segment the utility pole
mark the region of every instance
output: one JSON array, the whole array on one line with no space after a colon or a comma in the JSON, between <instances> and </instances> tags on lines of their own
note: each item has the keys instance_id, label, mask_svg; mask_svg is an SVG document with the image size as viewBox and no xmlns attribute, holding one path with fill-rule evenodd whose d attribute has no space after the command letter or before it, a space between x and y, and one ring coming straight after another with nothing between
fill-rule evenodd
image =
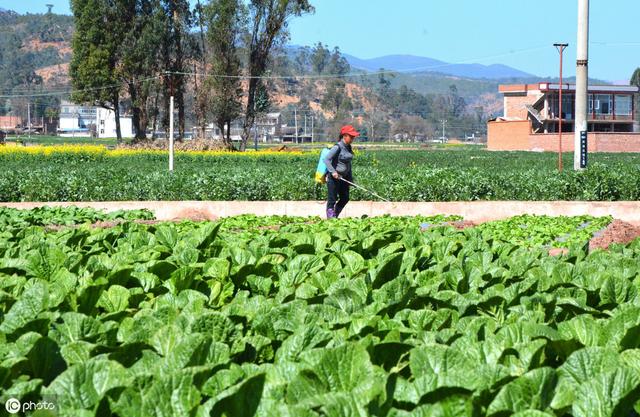
<instances>
[{"instance_id":1,"label":"utility pole","mask_svg":"<svg viewBox=\"0 0 640 417\"><path fill-rule=\"evenodd\" d=\"M258 151L258 134L257 130L258 130L257 126L254 126L254 150L257 151Z\"/></svg>"},{"instance_id":2,"label":"utility pole","mask_svg":"<svg viewBox=\"0 0 640 417\"><path fill-rule=\"evenodd\" d=\"M589 0L578 0L578 26L577 43L576 96L575 132L574 143L574 170L579 170L586 167L588 119L587 120L588 102L588 46L589 24Z\"/></svg>"},{"instance_id":3,"label":"utility pole","mask_svg":"<svg viewBox=\"0 0 640 417\"><path fill-rule=\"evenodd\" d=\"M375 138L374 131L374 125L373 120L371 120L370 125L370 135L369 139L372 143L374 140L374 136Z\"/></svg>"},{"instance_id":4,"label":"utility pole","mask_svg":"<svg viewBox=\"0 0 640 417\"><path fill-rule=\"evenodd\" d=\"M314 117L312 113L311 118L311 142L313 145L314 141Z\"/></svg>"},{"instance_id":5,"label":"utility pole","mask_svg":"<svg viewBox=\"0 0 640 417\"><path fill-rule=\"evenodd\" d=\"M169 144L169 171L173 173L174 165L174 99L173 94L170 98L170 109Z\"/></svg>"},{"instance_id":6,"label":"utility pole","mask_svg":"<svg viewBox=\"0 0 640 417\"><path fill-rule=\"evenodd\" d=\"M31 139L31 118L30 105L30 101L28 101L28 138Z\"/></svg>"},{"instance_id":7,"label":"utility pole","mask_svg":"<svg viewBox=\"0 0 640 417\"><path fill-rule=\"evenodd\" d=\"M447 122L447 120L443 119L441 120L442 126L442 143L446 142L445 141L445 126Z\"/></svg>"},{"instance_id":8,"label":"utility pole","mask_svg":"<svg viewBox=\"0 0 640 417\"><path fill-rule=\"evenodd\" d=\"M295 139L297 145L298 143L298 130L297 113L297 108L294 108L295 129Z\"/></svg>"},{"instance_id":9,"label":"utility pole","mask_svg":"<svg viewBox=\"0 0 640 417\"><path fill-rule=\"evenodd\" d=\"M558 147L558 169L561 173L563 169L562 152L562 131L563 113L562 109L563 103L562 99L563 93L563 53L568 45L567 43L555 43L554 45L558 51L560 55L560 60L559 97L559 138Z\"/></svg>"},{"instance_id":10,"label":"utility pole","mask_svg":"<svg viewBox=\"0 0 640 417\"><path fill-rule=\"evenodd\" d=\"M308 136L307 135L307 115L305 112L304 119L304 126L303 143L304 141L304 137Z\"/></svg>"}]
</instances>

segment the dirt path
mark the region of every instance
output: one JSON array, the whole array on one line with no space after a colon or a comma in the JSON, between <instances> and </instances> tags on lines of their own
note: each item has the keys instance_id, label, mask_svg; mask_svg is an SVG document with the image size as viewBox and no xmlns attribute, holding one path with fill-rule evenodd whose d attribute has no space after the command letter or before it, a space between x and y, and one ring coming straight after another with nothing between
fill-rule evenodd
<instances>
[{"instance_id":1,"label":"dirt path","mask_svg":"<svg viewBox=\"0 0 640 417\"><path fill-rule=\"evenodd\" d=\"M589 250L592 251L598 249L608 249L609 246L614 243L627 244L640 237L640 227L635 226L627 222L618 220L614 220L602 231L596 233L589 243Z\"/></svg>"}]
</instances>

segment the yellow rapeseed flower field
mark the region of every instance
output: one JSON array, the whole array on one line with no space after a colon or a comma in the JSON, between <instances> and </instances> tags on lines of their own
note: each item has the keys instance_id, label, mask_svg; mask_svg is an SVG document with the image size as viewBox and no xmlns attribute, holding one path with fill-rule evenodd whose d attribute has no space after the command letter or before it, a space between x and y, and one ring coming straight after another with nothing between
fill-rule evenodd
<instances>
[{"instance_id":1,"label":"yellow rapeseed flower field","mask_svg":"<svg viewBox=\"0 0 640 417\"><path fill-rule=\"evenodd\" d=\"M111 150L104 146L98 145L65 145L43 146L0 146L0 155L14 155L18 156L25 155L57 156L66 154L71 155L77 154L110 157L119 157L141 155L139 156L152 155L156 156L163 155L167 155L169 151L163 150L114 149L116 150ZM186 155L212 157L221 156L256 157L269 156L284 156L302 155L306 153L301 151L285 152L280 152L268 150L263 150L259 151L234 152L226 151L176 151L177 155L184 154Z\"/></svg>"}]
</instances>

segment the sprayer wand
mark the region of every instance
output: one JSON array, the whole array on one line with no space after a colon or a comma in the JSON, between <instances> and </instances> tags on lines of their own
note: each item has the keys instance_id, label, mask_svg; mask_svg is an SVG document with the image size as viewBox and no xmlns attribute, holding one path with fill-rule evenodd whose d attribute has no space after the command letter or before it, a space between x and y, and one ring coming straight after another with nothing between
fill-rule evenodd
<instances>
[{"instance_id":1,"label":"sprayer wand","mask_svg":"<svg viewBox=\"0 0 640 417\"><path fill-rule=\"evenodd\" d=\"M353 186L371 194L380 199L386 202L391 202L372 191L360 186L341 177L339 179Z\"/></svg>"}]
</instances>

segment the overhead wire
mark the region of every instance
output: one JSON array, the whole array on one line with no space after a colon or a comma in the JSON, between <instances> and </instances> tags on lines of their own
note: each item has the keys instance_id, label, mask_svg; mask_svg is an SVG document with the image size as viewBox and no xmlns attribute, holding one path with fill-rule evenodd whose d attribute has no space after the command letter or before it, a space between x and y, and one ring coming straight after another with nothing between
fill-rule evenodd
<instances>
[{"instance_id":1,"label":"overhead wire","mask_svg":"<svg viewBox=\"0 0 640 417\"><path fill-rule=\"evenodd\" d=\"M6 99L19 98L42 97L54 96L63 95L70 95L76 93L86 92L93 91L97 91L121 87L122 83L114 84L96 87L64 91L36 93L30 94L24 94L0 95L0 98ZM149 77L137 81L143 82L161 78L166 75L158 75L157 76Z\"/></svg>"},{"instance_id":2,"label":"overhead wire","mask_svg":"<svg viewBox=\"0 0 640 417\"><path fill-rule=\"evenodd\" d=\"M161 74L139 80L143 82L161 78L169 75L182 76L204 76L208 77L245 80L252 79L274 80L299 79L336 79L369 77L381 75L404 74L410 74L422 72L431 72L435 70L468 63L485 61L491 59L544 49L548 47L547 44L533 47L525 48L488 56L466 59L450 63L445 63L434 65L392 70L364 71L341 74L336 73L328 74L307 74L273 75L268 74L259 76L219 74L204 72L174 71L166 71ZM64 86L50 87L46 91L24 94L0 94L1 99L55 96L64 95L70 95L76 93L101 90L119 87L122 84L110 84L112 85L99 86L90 88L71 90ZM590 42L594 44L609 46L640 46L640 42L623 42L619 43L607 42ZM19 91L29 90L27 87L17 87Z\"/></svg>"}]
</instances>

